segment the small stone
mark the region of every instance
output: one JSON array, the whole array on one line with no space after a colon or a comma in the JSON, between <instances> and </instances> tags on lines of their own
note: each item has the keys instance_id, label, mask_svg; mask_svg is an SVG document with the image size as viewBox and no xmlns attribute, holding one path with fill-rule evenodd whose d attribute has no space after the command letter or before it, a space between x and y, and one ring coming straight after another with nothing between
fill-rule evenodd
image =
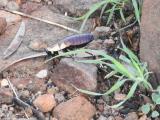
<instances>
[{"instance_id":1,"label":"small stone","mask_svg":"<svg viewBox=\"0 0 160 120\"><path fill-rule=\"evenodd\" d=\"M47 48L47 43L45 41L41 40L34 40L30 42L29 48L33 49L31 50L40 51L38 52L44 51L45 48Z\"/></svg>"},{"instance_id":2,"label":"small stone","mask_svg":"<svg viewBox=\"0 0 160 120\"><path fill-rule=\"evenodd\" d=\"M8 106L6 104L2 104L2 111L7 112L8 110Z\"/></svg>"},{"instance_id":3,"label":"small stone","mask_svg":"<svg viewBox=\"0 0 160 120\"><path fill-rule=\"evenodd\" d=\"M14 107L9 107L9 110L13 112L14 111Z\"/></svg>"},{"instance_id":4,"label":"small stone","mask_svg":"<svg viewBox=\"0 0 160 120\"><path fill-rule=\"evenodd\" d=\"M115 120L124 120L122 117L118 116L117 117L116 115Z\"/></svg>"},{"instance_id":5,"label":"small stone","mask_svg":"<svg viewBox=\"0 0 160 120\"><path fill-rule=\"evenodd\" d=\"M7 25L7 21L6 20L4 17L0 17L0 35L4 33L6 29Z\"/></svg>"},{"instance_id":6,"label":"small stone","mask_svg":"<svg viewBox=\"0 0 160 120\"><path fill-rule=\"evenodd\" d=\"M35 107L36 106L39 110L40 108L40 111L44 112L48 112L52 110L56 105L56 102L53 95L51 94L46 94L42 95L36 98L33 103Z\"/></svg>"},{"instance_id":7,"label":"small stone","mask_svg":"<svg viewBox=\"0 0 160 120\"><path fill-rule=\"evenodd\" d=\"M6 7L5 6L7 5L8 1L9 0L0 0L0 6Z\"/></svg>"},{"instance_id":8,"label":"small stone","mask_svg":"<svg viewBox=\"0 0 160 120\"><path fill-rule=\"evenodd\" d=\"M26 98L27 98L31 95L30 94L28 90L25 90L21 92L21 97Z\"/></svg>"},{"instance_id":9,"label":"small stone","mask_svg":"<svg viewBox=\"0 0 160 120\"><path fill-rule=\"evenodd\" d=\"M54 117L59 119L60 120L90 120L96 112L96 109L95 108L88 100L81 96L76 96L78 97L75 97L65 102L60 103L53 111L53 115Z\"/></svg>"},{"instance_id":10,"label":"small stone","mask_svg":"<svg viewBox=\"0 0 160 120\"><path fill-rule=\"evenodd\" d=\"M137 116L136 112L131 112L129 113L128 113L124 120L138 120L138 114Z\"/></svg>"},{"instance_id":11,"label":"small stone","mask_svg":"<svg viewBox=\"0 0 160 120\"><path fill-rule=\"evenodd\" d=\"M58 102L59 103L63 102L65 99L64 94L62 93L56 93L55 96L55 98Z\"/></svg>"},{"instance_id":12,"label":"small stone","mask_svg":"<svg viewBox=\"0 0 160 120\"><path fill-rule=\"evenodd\" d=\"M114 98L114 99L118 101L125 100L126 98L126 94L115 93Z\"/></svg>"},{"instance_id":13,"label":"small stone","mask_svg":"<svg viewBox=\"0 0 160 120\"><path fill-rule=\"evenodd\" d=\"M9 86L9 84L7 80L8 79L2 79L4 80L0 81L1 85L1 87L5 87Z\"/></svg>"},{"instance_id":14,"label":"small stone","mask_svg":"<svg viewBox=\"0 0 160 120\"><path fill-rule=\"evenodd\" d=\"M10 10L19 10L19 5L14 1L10 1L9 3L8 1L7 8Z\"/></svg>"},{"instance_id":15,"label":"small stone","mask_svg":"<svg viewBox=\"0 0 160 120\"><path fill-rule=\"evenodd\" d=\"M100 112L103 112L104 110L104 105L103 104L99 104L98 103L97 108Z\"/></svg>"},{"instance_id":16,"label":"small stone","mask_svg":"<svg viewBox=\"0 0 160 120\"><path fill-rule=\"evenodd\" d=\"M114 120L116 119L112 116L110 116L106 119L109 120Z\"/></svg>"},{"instance_id":17,"label":"small stone","mask_svg":"<svg viewBox=\"0 0 160 120\"><path fill-rule=\"evenodd\" d=\"M106 47L113 46L115 43L116 42L112 39L106 39L105 41L104 39L103 45Z\"/></svg>"},{"instance_id":18,"label":"small stone","mask_svg":"<svg viewBox=\"0 0 160 120\"><path fill-rule=\"evenodd\" d=\"M29 83L27 86L27 88L30 92L34 93L38 93L36 92L40 91L42 92L46 90L46 84L44 84L44 81L38 80L37 81L33 83ZM41 86L41 87L40 88L40 86Z\"/></svg>"},{"instance_id":19,"label":"small stone","mask_svg":"<svg viewBox=\"0 0 160 120\"><path fill-rule=\"evenodd\" d=\"M46 78L48 74L48 70L45 69L40 71L36 74L36 77L40 78L43 79L41 78Z\"/></svg>"},{"instance_id":20,"label":"small stone","mask_svg":"<svg viewBox=\"0 0 160 120\"><path fill-rule=\"evenodd\" d=\"M146 115L144 115L140 117L139 120L148 120Z\"/></svg>"}]
</instances>

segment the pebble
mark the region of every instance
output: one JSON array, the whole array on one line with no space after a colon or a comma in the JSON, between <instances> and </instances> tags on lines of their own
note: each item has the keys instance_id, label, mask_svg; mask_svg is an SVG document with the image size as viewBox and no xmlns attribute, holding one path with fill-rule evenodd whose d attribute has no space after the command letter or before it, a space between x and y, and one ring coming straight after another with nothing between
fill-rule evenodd
<instances>
[{"instance_id":1,"label":"pebble","mask_svg":"<svg viewBox=\"0 0 160 120\"><path fill-rule=\"evenodd\" d=\"M137 116L136 112L131 112L129 113L128 113L124 120L138 120L138 114Z\"/></svg>"},{"instance_id":2,"label":"pebble","mask_svg":"<svg viewBox=\"0 0 160 120\"><path fill-rule=\"evenodd\" d=\"M33 50L41 52L41 51L45 51L43 50L47 47L47 43L43 40L34 40L30 42L29 47L30 48Z\"/></svg>"},{"instance_id":3,"label":"pebble","mask_svg":"<svg viewBox=\"0 0 160 120\"><path fill-rule=\"evenodd\" d=\"M48 74L48 70L46 69L39 71L36 75L36 77L40 78L43 79L41 78L46 78Z\"/></svg>"},{"instance_id":4,"label":"pebble","mask_svg":"<svg viewBox=\"0 0 160 120\"><path fill-rule=\"evenodd\" d=\"M55 98L58 102L59 103L64 101L65 99L64 94L62 93L56 93L55 96Z\"/></svg>"},{"instance_id":5,"label":"pebble","mask_svg":"<svg viewBox=\"0 0 160 120\"><path fill-rule=\"evenodd\" d=\"M8 79L2 79L4 80L0 81L1 87L5 87L9 86L9 84L7 80Z\"/></svg>"},{"instance_id":6,"label":"pebble","mask_svg":"<svg viewBox=\"0 0 160 120\"><path fill-rule=\"evenodd\" d=\"M15 10L15 11L19 10L19 5L14 1L10 1L9 3L8 1L7 8L10 10Z\"/></svg>"},{"instance_id":7,"label":"pebble","mask_svg":"<svg viewBox=\"0 0 160 120\"><path fill-rule=\"evenodd\" d=\"M120 101L126 99L126 94L115 93L114 98L115 100Z\"/></svg>"},{"instance_id":8,"label":"pebble","mask_svg":"<svg viewBox=\"0 0 160 120\"><path fill-rule=\"evenodd\" d=\"M104 40L103 44L106 48L107 47L111 46L115 44L115 41L112 39L107 39L105 40Z\"/></svg>"},{"instance_id":9,"label":"pebble","mask_svg":"<svg viewBox=\"0 0 160 120\"><path fill-rule=\"evenodd\" d=\"M56 118L58 118L60 120L90 120L93 116L94 114L95 116L96 110L95 108L88 100L81 96L76 96L78 97L75 97L65 102L60 103L58 106L57 105L53 111L53 114L52 115Z\"/></svg>"},{"instance_id":10,"label":"pebble","mask_svg":"<svg viewBox=\"0 0 160 120\"><path fill-rule=\"evenodd\" d=\"M31 95L30 94L28 90L25 90L21 92L21 97L26 98L27 98Z\"/></svg>"},{"instance_id":11,"label":"pebble","mask_svg":"<svg viewBox=\"0 0 160 120\"><path fill-rule=\"evenodd\" d=\"M2 111L3 111L7 112L8 110L8 106L6 104L2 104Z\"/></svg>"},{"instance_id":12,"label":"pebble","mask_svg":"<svg viewBox=\"0 0 160 120\"><path fill-rule=\"evenodd\" d=\"M0 35L4 33L6 29L7 25L7 23L6 18L2 17L0 17Z\"/></svg>"},{"instance_id":13,"label":"pebble","mask_svg":"<svg viewBox=\"0 0 160 120\"><path fill-rule=\"evenodd\" d=\"M40 111L44 112L48 112L52 110L56 105L56 102L54 96L51 94L45 94L43 95L42 95L36 98L33 102L34 106L35 106L40 109Z\"/></svg>"}]
</instances>

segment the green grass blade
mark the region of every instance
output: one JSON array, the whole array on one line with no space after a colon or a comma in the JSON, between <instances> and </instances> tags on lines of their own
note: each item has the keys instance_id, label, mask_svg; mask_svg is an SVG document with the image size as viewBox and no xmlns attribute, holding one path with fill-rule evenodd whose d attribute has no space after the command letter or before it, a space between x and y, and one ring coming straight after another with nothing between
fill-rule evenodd
<instances>
[{"instance_id":1,"label":"green grass blade","mask_svg":"<svg viewBox=\"0 0 160 120\"><path fill-rule=\"evenodd\" d=\"M118 108L119 107L125 102L133 96L138 85L138 82L135 82L132 86L129 92L126 97L126 99L121 102L117 104L112 106L112 108Z\"/></svg>"},{"instance_id":2,"label":"green grass blade","mask_svg":"<svg viewBox=\"0 0 160 120\"><path fill-rule=\"evenodd\" d=\"M111 71L111 72L107 74L107 75L103 78L108 79L117 73L116 71Z\"/></svg>"},{"instance_id":3,"label":"green grass blade","mask_svg":"<svg viewBox=\"0 0 160 120\"><path fill-rule=\"evenodd\" d=\"M123 21L126 23L126 20L123 13L123 9L121 7L120 11L119 9L120 15Z\"/></svg>"},{"instance_id":4,"label":"green grass blade","mask_svg":"<svg viewBox=\"0 0 160 120\"><path fill-rule=\"evenodd\" d=\"M108 95L112 93L118 89L123 85L124 85L124 83L128 80L125 79L123 80L118 80L108 91L103 94L104 95ZM119 78L122 79L124 77Z\"/></svg>"},{"instance_id":5,"label":"green grass blade","mask_svg":"<svg viewBox=\"0 0 160 120\"><path fill-rule=\"evenodd\" d=\"M112 8L109 15L107 22L107 26L108 25L112 18L114 14L115 9L117 5L115 4Z\"/></svg>"},{"instance_id":6,"label":"green grass blade","mask_svg":"<svg viewBox=\"0 0 160 120\"><path fill-rule=\"evenodd\" d=\"M137 0L132 0L132 2L134 9L136 18L140 25L140 12L138 8L138 5Z\"/></svg>"},{"instance_id":7,"label":"green grass blade","mask_svg":"<svg viewBox=\"0 0 160 120\"><path fill-rule=\"evenodd\" d=\"M80 31L82 32L85 25L89 17L98 9L102 7L102 5L106 4L108 0L103 0L105 1L102 1L93 5L88 12L84 15L85 17L85 18L81 26ZM84 18L83 16L82 18Z\"/></svg>"}]
</instances>

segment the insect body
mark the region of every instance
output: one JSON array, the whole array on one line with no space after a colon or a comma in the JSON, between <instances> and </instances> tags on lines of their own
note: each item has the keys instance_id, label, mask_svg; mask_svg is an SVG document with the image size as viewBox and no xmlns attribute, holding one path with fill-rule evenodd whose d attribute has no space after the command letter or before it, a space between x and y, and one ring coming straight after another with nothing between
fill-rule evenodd
<instances>
[{"instance_id":1,"label":"insect body","mask_svg":"<svg viewBox=\"0 0 160 120\"><path fill-rule=\"evenodd\" d=\"M87 33L85 34L73 35L65 38L61 41L58 43L57 43L52 47L50 47L46 48L46 52L50 54L54 54L56 52L60 50L63 50L70 47L76 47L87 44L87 43L91 42L94 38L94 37L91 33Z\"/></svg>"}]
</instances>

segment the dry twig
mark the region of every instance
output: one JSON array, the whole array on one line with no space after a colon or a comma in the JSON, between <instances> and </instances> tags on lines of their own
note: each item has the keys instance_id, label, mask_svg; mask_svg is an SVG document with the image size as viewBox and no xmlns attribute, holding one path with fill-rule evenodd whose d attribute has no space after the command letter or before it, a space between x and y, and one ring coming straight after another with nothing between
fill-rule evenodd
<instances>
[{"instance_id":1,"label":"dry twig","mask_svg":"<svg viewBox=\"0 0 160 120\"><path fill-rule=\"evenodd\" d=\"M52 22L48 20L43 19L33 16L32 16L28 14L23 13L18 11L14 11L5 9L5 11L15 14L19 15L30 18L40 21L46 23L57 26L58 27L60 27L69 31L76 33L80 33L80 31L74 29L63 25L58 23Z\"/></svg>"}]
</instances>

